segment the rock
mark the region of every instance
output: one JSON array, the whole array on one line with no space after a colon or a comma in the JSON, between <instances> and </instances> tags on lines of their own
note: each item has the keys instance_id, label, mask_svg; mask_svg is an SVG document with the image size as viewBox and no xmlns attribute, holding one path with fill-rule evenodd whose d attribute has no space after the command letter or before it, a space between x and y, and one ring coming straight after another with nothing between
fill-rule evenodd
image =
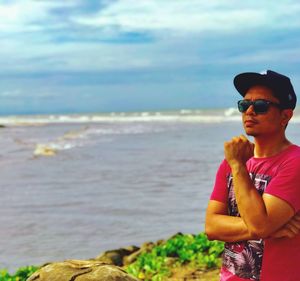
<instances>
[{"instance_id":1,"label":"rock","mask_svg":"<svg viewBox=\"0 0 300 281\"><path fill-rule=\"evenodd\" d=\"M35 149L33 153L35 157L36 156L52 156L56 155L56 149L50 146L45 145L41 144L37 144Z\"/></svg>"},{"instance_id":2,"label":"rock","mask_svg":"<svg viewBox=\"0 0 300 281\"><path fill-rule=\"evenodd\" d=\"M136 252L138 252L140 248L139 248L135 246L131 246L127 247L114 250L107 251L101 254L95 258L95 260L104 262L105 263L111 264L119 266L123 266L124 264L124 258L131 255Z\"/></svg>"},{"instance_id":3,"label":"rock","mask_svg":"<svg viewBox=\"0 0 300 281\"><path fill-rule=\"evenodd\" d=\"M109 265L99 261L87 260L89 261L75 260L69 260L62 262L58 262L47 264L43 266L36 272L32 276L27 279L27 281L136 281L140 280L129 275L119 267L113 265Z\"/></svg>"},{"instance_id":4,"label":"rock","mask_svg":"<svg viewBox=\"0 0 300 281\"><path fill-rule=\"evenodd\" d=\"M6 128L6 126L1 124L0 123L0 128Z\"/></svg>"},{"instance_id":5,"label":"rock","mask_svg":"<svg viewBox=\"0 0 300 281\"><path fill-rule=\"evenodd\" d=\"M141 248L127 256L123 257L123 265L128 265L134 262L141 253L146 252L150 252L152 249L156 244L152 242L144 242L146 243L142 244Z\"/></svg>"},{"instance_id":6,"label":"rock","mask_svg":"<svg viewBox=\"0 0 300 281\"><path fill-rule=\"evenodd\" d=\"M119 266L129 265L129 264L133 263L142 252L150 252L152 249L156 244L152 242L145 242L141 247L141 248L135 246L131 246L123 248L107 251L101 254L94 259L93 260L101 261L102 262Z\"/></svg>"}]
</instances>

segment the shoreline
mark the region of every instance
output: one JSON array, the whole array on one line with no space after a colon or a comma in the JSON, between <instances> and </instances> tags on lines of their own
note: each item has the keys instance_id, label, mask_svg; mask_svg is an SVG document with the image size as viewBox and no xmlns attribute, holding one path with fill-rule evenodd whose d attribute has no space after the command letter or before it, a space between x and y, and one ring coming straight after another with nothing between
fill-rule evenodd
<instances>
[{"instance_id":1,"label":"shoreline","mask_svg":"<svg viewBox=\"0 0 300 281\"><path fill-rule=\"evenodd\" d=\"M211 281L218 280L220 261L220 256L223 251L223 243L218 241L209 241L204 233L194 234L187 234L178 233L164 240L159 240L155 242L145 242L140 247L132 246L106 251L94 258L89 259L88 261L95 261L102 262L106 264L120 267L130 275L142 280L151 280L158 277L158 280L190 280L188 278L195 280L204 280ZM43 265L37 266L27 266L19 268L15 273L11 275L6 271L6 277L4 274L6 269L0 269L0 277L2 271L3 281L10 280L26 281L26 279L36 271L39 267L43 267ZM17 274L21 271L23 276Z\"/></svg>"}]
</instances>

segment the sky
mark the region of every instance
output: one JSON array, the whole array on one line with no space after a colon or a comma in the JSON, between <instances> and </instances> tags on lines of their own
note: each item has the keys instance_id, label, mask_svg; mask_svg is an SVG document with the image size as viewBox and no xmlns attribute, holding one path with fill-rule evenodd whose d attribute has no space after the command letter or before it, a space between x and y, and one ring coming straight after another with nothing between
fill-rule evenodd
<instances>
[{"instance_id":1,"label":"sky","mask_svg":"<svg viewBox=\"0 0 300 281\"><path fill-rule=\"evenodd\" d=\"M217 0L53 0L0 0L0 114L40 114L65 113L149 111L208 108L219 108L234 107L239 97L232 84L233 77L240 72L259 72L270 69L280 72L290 77L296 92L300 90L300 2L296 0L277 1L269 0L261 1Z\"/></svg>"}]
</instances>

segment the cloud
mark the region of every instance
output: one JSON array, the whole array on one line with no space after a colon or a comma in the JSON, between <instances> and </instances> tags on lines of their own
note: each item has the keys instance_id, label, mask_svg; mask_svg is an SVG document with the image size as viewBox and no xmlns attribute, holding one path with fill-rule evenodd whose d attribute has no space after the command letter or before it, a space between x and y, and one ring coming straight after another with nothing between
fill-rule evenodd
<instances>
[{"instance_id":1,"label":"cloud","mask_svg":"<svg viewBox=\"0 0 300 281\"><path fill-rule=\"evenodd\" d=\"M277 49L271 51L267 50L259 50L254 53L246 53L234 56L235 57L224 59L224 62L231 64L245 64L251 62L252 64L255 63L266 63L274 61L281 61L283 57L284 59L284 63L299 63L300 61L299 52L299 48L295 47L291 47L283 50Z\"/></svg>"},{"instance_id":2,"label":"cloud","mask_svg":"<svg viewBox=\"0 0 300 281\"><path fill-rule=\"evenodd\" d=\"M84 17L76 17L72 18L76 23L106 29L110 28L121 32L142 31L147 31L158 32L166 30L180 32L196 32L208 30L226 30L236 28L236 24L252 19L252 23L258 24L262 21L262 16L259 10L251 9L240 10L234 6L225 13L219 6L220 1L203 1L191 0L187 2L178 0L170 1L147 0L143 1L123 0L114 3L92 16Z\"/></svg>"},{"instance_id":3,"label":"cloud","mask_svg":"<svg viewBox=\"0 0 300 281\"><path fill-rule=\"evenodd\" d=\"M166 1L156 0L89 1L87 6L85 1L78 0L70 1L32 1L19 0L0 5L0 32L2 52L0 59L2 75L12 73L56 72L105 71L117 70L148 69L158 67L183 67L204 64L209 60L213 63L218 60L225 63L243 61L242 56L232 53L230 58L223 58L227 48L238 44L238 36L260 30L271 30L286 24L287 15L291 26L299 25L298 15L300 4L292 1L274 5L270 2L253 1L249 3L242 3L238 0L228 1L214 0L210 1L196 0L183 1L179 0ZM216 39L227 41L222 47L222 52L212 43L220 44ZM259 61L260 54L251 54ZM269 50L269 57L272 57L272 52L276 50ZM232 35L238 35L235 39ZM212 53L213 48L217 51Z\"/></svg>"},{"instance_id":4,"label":"cloud","mask_svg":"<svg viewBox=\"0 0 300 281\"><path fill-rule=\"evenodd\" d=\"M69 8L75 5L76 1L73 2L69 1L62 2L54 1L33 1L20 0L16 1L11 1L4 4L0 5L0 14L1 20L0 25L1 35L24 32L35 32L43 30L49 23L53 23L53 16L51 13L52 10L56 8L68 7ZM58 22L54 25L61 26Z\"/></svg>"},{"instance_id":5,"label":"cloud","mask_svg":"<svg viewBox=\"0 0 300 281\"><path fill-rule=\"evenodd\" d=\"M67 29L71 32L75 23L77 28L97 28L94 32L104 34L116 34L124 32L141 31L159 32L164 31L189 32L220 31L234 31L238 29L253 28L260 26L299 26L300 22L298 15L300 10L300 4L294 1L277 2L275 6L271 1L252 1L247 3L236 0L229 1L219 0L204 1L200 0L191 0L187 1L177 0L168 1L154 0L146 0L140 1L132 0L110 1L99 1L91 0L87 2L80 0L59 1L51 0L20 0L16 1L6 1L0 5L1 33L26 32L36 32L46 29Z\"/></svg>"},{"instance_id":6,"label":"cloud","mask_svg":"<svg viewBox=\"0 0 300 281\"><path fill-rule=\"evenodd\" d=\"M13 90L7 90L0 93L0 97L3 98L14 98L19 97L21 96L21 92L20 89L17 89Z\"/></svg>"},{"instance_id":7,"label":"cloud","mask_svg":"<svg viewBox=\"0 0 300 281\"><path fill-rule=\"evenodd\" d=\"M58 97L57 93L53 92L51 92L51 90L46 88L45 86L43 90L41 86L40 91L38 91L27 86L22 86L25 88L21 89L11 89L3 90L0 94L0 98L3 99L9 100L24 99L29 99L27 98L33 99L37 99L41 100L46 99L50 99L55 97L57 98Z\"/></svg>"},{"instance_id":8,"label":"cloud","mask_svg":"<svg viewBox=\"0 0 300 281\"><path fill-rule=\"evenodd\" d=\"M269 1L254 1L247 3L235 0L229 1L211 0L213 1L193 0L186 1L176 0L171 1L151 0L138 1L134 0L123 0L115 2L91 16L72 17L72 20L78 24L123 32L140 31L160 32L162 31L191 33L192 32L227 32L250 28L255 28L276 25L276 26L285 25L287 14L289 17L289 24L297 26L300 24L298 14L300 6L298 3L279 2L275 5Z\"/></svg>"},{"instance_id":9,"label":"cloud","mask_svg":"<svg viewBox=\"0 0 300 281\"><path fill-rule=\"evenodd\" d=\"M182 92L189 92L191 96L198 91L204 92L207 99L213 93L231 89L231 77L237 72L251 67L252 71L280 66L285 70L292 70L295 77L298 72L300 37L300 4L294 0L276 2L275 6L273 1L210 0L212 1L196 0L183 1L179 0L88 0L14 0L0 1L0 38L1 42L0 67L1 82L0 93L3 108L5 98L13 103L14 96L25 102L29 99L39 101L43 104L53 99L53 104L60 104L60 100L79 99L85 93L91 95L91 105L94 97L98 95L99 101L112 94L117 101L124 94L123 100L132 98L129 93L135 92L135 99L140 93L141 99L156 92L158 97L168 93L170 100L173 93L178 99Z\"/></svg>"}]
</instances>

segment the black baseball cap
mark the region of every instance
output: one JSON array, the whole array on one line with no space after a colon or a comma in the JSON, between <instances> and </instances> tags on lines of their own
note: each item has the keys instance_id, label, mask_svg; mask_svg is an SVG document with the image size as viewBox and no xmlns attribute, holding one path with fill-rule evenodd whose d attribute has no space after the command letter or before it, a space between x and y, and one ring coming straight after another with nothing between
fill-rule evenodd
<instances>
[{"instance_id":1,"label":"black baseball cap","mask_svg":"<svg viewBox=\"0 0 300 281\"><path fill-rule=\"evenodd\" d=\"M290 80L288 77L276 72L271 70L266 71L261 73L249 72L238 74L234 79L234 85L238 92L243 96L245 96L247 92L251 87L259 85L265 86L271 89L273 93L274 97L275 97L279 100L280 104L283 109L294 109L296 105L297 99L296 95Z\"/></svg>"}]
</instances>

